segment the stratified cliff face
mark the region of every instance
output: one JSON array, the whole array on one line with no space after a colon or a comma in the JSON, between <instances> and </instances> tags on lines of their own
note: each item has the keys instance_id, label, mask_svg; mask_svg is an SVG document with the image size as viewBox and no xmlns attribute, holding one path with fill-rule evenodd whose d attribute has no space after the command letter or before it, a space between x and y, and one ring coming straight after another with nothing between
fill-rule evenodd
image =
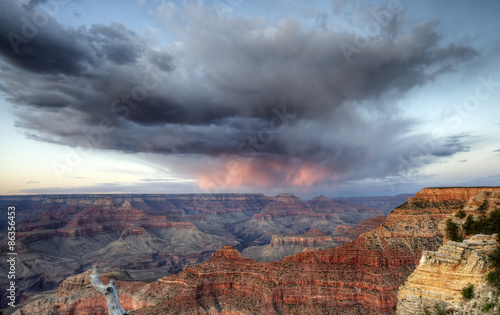
<instances>
[{"instance_id":1,"label":"stratified cliff face","mask_svg":"<svg viewBox=\"0 0 500 315\"><path fill-rule=\"evenodd\" d=\"M461 289L472 283L476 289L485 283L486 274L493 269L488 263L487 255L498 246L497 235L476 235L460 243L450 241L440 247L438 251L424 251L418 267L403 285L399 288L397 312L398 315L423 315L434 310L436 304L445 309L450 308L457 311L462 300Z\"/></svg>"},{"instance_id":2,"label":"stratified cliff face","mask_svg":"<svg viewBox=\"0 0 500 315\"><path fill-rule=\"evenodd\" d=\"M343 225L339 225L336 229L334 239L338 241L345 239L351 241L357 238L363 233L374 230L376 228L386 219L386 216L377 216L377 217L364 220L360 222L353 227Z\"/></svg>"},{"instance_id":3,"label":"stratified cliff face","mask_svg":"<svg viewBox=\"0 0 500 315\"><path fill-rule=\"evenodd\" d=\"M313 206L314 210L319 213L333 213L337 215L343 221L347 223L354 223L374 217L383 215L379 208L372 207L368 207L361 204L357 205L340 198L333 199L325 197L321 195L312 199L308 203ZM401 202L395 206L402 204Z\"/></svg>"},{"instance_id":4,"label":"stratified cliff face","mask_svg":"<svg viewBox=\"0 0 500 315\"><path fill-rule=\"evenodd\" d=\"M363 205L367 207L375 208L381 211L386 215L390 213L395 207L399 206L407 201L409 197L413 197L415 194L402 194L394 196L386 196L364 197L357 197L337 198L333 198L332 201L337 202L347 202L353 204Z\"/></svg>"},{"instance_id":5,"label":"stratified cliff face","mask_svg":"<svg viewBox=\"0 0 500 315\"><path fill-rule=\"evenodd\" d=\"M332 236L328 235L322 231L314 228L302 235L278 234L273 236L269 245L263 246L254 246L246 248L242 253L242 257L250 258L257 261L262 262L280 261L287 256L296 254L306 249L313 250L329 248L339 245L339 243L335 242Z\"/></svg>"},{"instance_id":6,"label":"stratified cliff face","mask_svg":"<svg viewBox=\"0 0 500 315\"><path fill-rule=\"evenodd\" d=\"M500 187L455 187L451 188L426 188L416 194L414 198L409 197L407 205L414 208L437 207L444 207L459 206L480 193L489 192L500 191Z\"/></svg>"},{"instance_id":7,"label":"stratified cliff face","mask_svg":"<svg viewBox=\"0 0 500 315\"><path fill-rule=\"evenodd\" d=\"M286 233L291 234L302 234L314 227L320 227L326 231L334 231L339 224L358 223L359 212L366 216L380 214L376 209L344 203L341 209L350 209L354 216L347 223L339 218L335 203L318 208L291 194L281 194L271 198L262 194L213 194L125 195L106 195L0 196L0 205L16 206L18 215L16 221L18 264L17 272L18 282L18 299L24 299L29 293L54 289L63 279L87 269L96 262L102 268L129 271L134 280L150 281L181 271L184 267L205 261L219 249L226 245L232 245L239 250L252 245L260 246L269 244L273 235ZM0 264L0 308L6 306L5 293L7 268ZM6 221L0 220L0 231L5 228ZM5 251L8 246L3 246L1 250ZM327 203L329 198L323 197Z\"/></svg>"},{"instance_id":8,"label":"stratified cliff face","mask_svg":"<svg viewBox=\"0 0 500 315\"><path fill-rule=\"evenodd\" d=\"M460 243L455 242L444 239L445 244L440 247L438 251L424 251L419 265L406 282L399 288L397 313L401 315L418 314L424 314L434 311L435 305L439 305L442 309L452 311L456 314L466 314L475 313L474 306L479 301L483 304L492 301L485 301L484 297L491 294L492 288L485 282L487 273L493 269L489 263L487 256L498 246L497 235L483 235L477 234ZM428 197L435 203L440 203L444 201L456 203L459 197L469 198L466 202L461 204L460 209L466 215L477 217L484 215L500 206L500 192L497 187L488 187L483 189L473 188L468 191L460 188L456 191L444 190L442 194L438 191L429 191L422 195ZM460 291L468 285L472 285L476 288L482 288L483 300L465 303ZM466 222L465 216L459 219L456 214L446 216L460 227ZM445 230L445 221L441 221L438 229Z\"/></svg>"},{"instance_id":9,"label":"stratified cliff face","mask_svg":"<svg viewBox=\"0 0 500 315\"><path fill-rule=\"evenodd\" d=\"M328 234L318 229L314 228L306 233L300 235L292 234L279 234L273 235L269 245L261 246L252 246L245 249L242 253L242 257L250 258L260 262L264 262L279 261L283 259L287 256L294 255L305 250L317 250L335 247L353 241L363 233L374 230L385 220L385 216L380 216L359 222L355 227L343 225L338 226L333 234Z\"/></svg>"}]
</instances>

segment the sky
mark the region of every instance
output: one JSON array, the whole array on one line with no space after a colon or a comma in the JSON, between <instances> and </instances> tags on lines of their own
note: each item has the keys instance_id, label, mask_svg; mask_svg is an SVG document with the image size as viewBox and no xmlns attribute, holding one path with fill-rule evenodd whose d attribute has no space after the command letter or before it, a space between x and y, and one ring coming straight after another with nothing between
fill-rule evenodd
<instances>
[{"instance_id":1,"label":"sky","mask_svg":"<svg viewBox=\"0 0 500 315\"><path fill-rule=\"evenodd\" d=\"M321 1L269 0L160 1L0 0L0 194L135 193L212 193L235 192L274 194L288 192L302 197L390 195L413 193L430 186L500 185L500 73L499 2L400 0L376 1L328 0Z\"/></svg>"}]
</instances>

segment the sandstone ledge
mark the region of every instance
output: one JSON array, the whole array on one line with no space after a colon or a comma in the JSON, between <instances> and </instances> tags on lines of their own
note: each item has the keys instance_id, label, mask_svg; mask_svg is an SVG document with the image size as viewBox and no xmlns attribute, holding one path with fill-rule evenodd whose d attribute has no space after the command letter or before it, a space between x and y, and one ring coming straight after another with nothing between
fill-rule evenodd
<instances>
[{"instance_id":1,"label":"sandstone ledge","mask_svg":"<svg viewBox=\"0 0 500 315\"><path fill-rule=\"evenodd\" d=\"M475 235L461 243L449 242L440 247L438 251L423 251L421 260L417 268L403 285L398 290L397 315L423 314L427 311L432 311L436 304L446 307L452 307L457 308L462 299L461 292L462 288L470 284L478 287L485 283L486 275L493 268L488 264L487 257L498 245L496 233L495 235Z\"/></svg>"}]
</instances>

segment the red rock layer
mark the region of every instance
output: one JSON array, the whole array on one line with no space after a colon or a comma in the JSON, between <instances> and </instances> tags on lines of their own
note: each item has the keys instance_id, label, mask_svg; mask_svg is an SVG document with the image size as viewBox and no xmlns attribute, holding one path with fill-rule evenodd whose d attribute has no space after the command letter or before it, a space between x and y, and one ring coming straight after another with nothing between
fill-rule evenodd
<instances>
[{"instance_id":1,"label":"red rock layer","mask_svg":"<svg viewBox=\"0 0 500 315\"><path fill-rule=\"evenodd\" d=\"M478 192L478 188L430 189L424 190L404 206L394 210L374 231L363 233L354 242L334 248L318 251L306 251L290 256L279 262L261 263L241 257L235 249L229 246L219 251L209 260L199 265L185 268L181 273L163 278L154 283L144 284L123 282L117 287L125 293L132 287L141 294L134 295L138 302L152 306L139 308L130 314L176 314L180 313L203 314L241 313L246 314L390 314L397 301L396 293L399 286L414 270L420 259L422 250L437 250L442 243L443 238L437 224L452 213L471 196ZM291 201L292 213L301 207L289 195L281 197ZM75 292L90 290L82 287ZM282 209L286 214L290 211Z\"/></svg>"},{"instance_id":2,"label":"red rock layer","mask_svg":"<svg viewBox=\"0 0 500 315\"><path fill-rule=\"evenodd\" d=\"M375 218L370 218L366 220L359 222L356 226L352 227L343 225L339 225L336 230L336 234L340 234L342 237L346 237L353 240L360 236L362 233L374 230L376 228L386 219L386 216L378 216Z\"/></svg>"},{"instance_id":3,"label":"red rock layer","mask_svg":"<svg viewBox=\"0 0 500 315\"><path fill-rule=\"evenodd\" d=\"M500 191L500 187L453 187L451 188L426 188L417 193L414 198L410 197L408 203L411 203L419 199L434 203L448 201L452 200L467 201L472 197L476 195L481 191Z\"/></svg>"},{"instance_id":4,"label":"red rock layer","mask_svg":"<svg viewBox=\"0 0 500 315\"><path fill-rule=\"evenodd\" d=\"M174 227L183 228L195 228L191 222L169 222L165 216L155 216L147 214L143 211L132 207L127 200L121 207L117 208L107 199L97 200L93 206L86 208L75 215L68 213L64 217L59 220L54 220L55 214L47 214L38 220L27 224L23 221L17 235L19 239L26 243L37 240L49 238L55 236L67 237L86 236L98 234L126 231L131 231L130 233L134 234L133 230L138 228L147 229L165 229Z\"/></svg>"},{"instance_id":5,"label":"red rock layer","mask_svg":"<svg viewBox=\"0 0 500 315\"><path fill-rule=\"evenodd\" d=\"M47 314L70 315L108 315L106 299L92 288L89 280L90 274L90 270L81 274L67 278L59 286L56 293L30 304L13 314L17 315ZM119 287L119 297L122 307L126 310L134 310L146 307L153 305L141 299L142 292L138 290L145 288L146 284L142 283L117 281L115 278L114 283ZM108 283L111 279L110 275L102 274L100 277L103 283Z\"/></svg>"}]
</instances>

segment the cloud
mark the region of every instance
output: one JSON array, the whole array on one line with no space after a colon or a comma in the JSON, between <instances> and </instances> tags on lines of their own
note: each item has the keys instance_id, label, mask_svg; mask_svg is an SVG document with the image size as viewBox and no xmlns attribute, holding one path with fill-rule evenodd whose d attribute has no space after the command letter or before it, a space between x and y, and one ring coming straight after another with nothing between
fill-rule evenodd
<instances>
[{"instance_id":1,"label":"cloud","mask_svg":"<svg viewBox=\"0 0 500 315\"><path fill-rule=\"evenodd\" d=\"M156 14L166 22L178 41L168 46L149 41L120 24L96 25L76 29L63 26L52 18L26 43L19 44L17 53L6 35L0 38L0 53L5 62L1 64L2 77L0 88L18 108L18 127L26 130L28 136L36 140L94 149L115 150L133 153L151 152L168 157L173 169L199 181L201 187L311 187L319 184L336 185L343 181L399 175L399 156L410 156L418 139L426 135L411 133L418 121L400 118L400 110L391 102L415 87L426 84L478 54L472 47L455 44L444 44L443 36L436 32L436 22L410 26L394 23L378 37L378 45L368 47L347 62L340 44L354 41L354 33L321 29L307 30L298 19L288 18L272 24L261 19L252 19L235 16L220 19L216 13L198 4L188 3L183 7L159 7ZM450 137L442 140L412 167L417 168L424 164L468 150L463 137ZM21 16L32 16L32 9L7 1L1 4L5 17L0 22L0 33L22 32Z\"/></svg>"}]
</instances>

